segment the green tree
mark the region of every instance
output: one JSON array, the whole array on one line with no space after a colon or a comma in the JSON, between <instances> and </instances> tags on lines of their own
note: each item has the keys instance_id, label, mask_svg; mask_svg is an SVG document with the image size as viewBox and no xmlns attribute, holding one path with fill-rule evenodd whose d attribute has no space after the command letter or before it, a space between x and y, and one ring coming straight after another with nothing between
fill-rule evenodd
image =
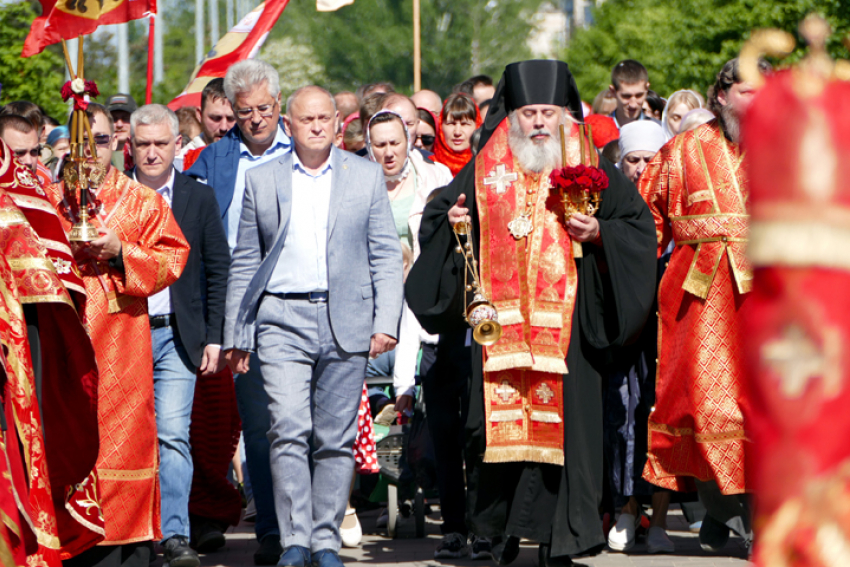
<instances>
[{"instance_id":1,"label":"green tree","mask_svg":"<svg viewBox=\"0 0 850 567\"><path fill-rule=\"evenodd\" d=\"M328 79L327 87L333 90L353 89L361 84L381 80L391 81L399 90L411 92L413 79L412 4L411 0L357 0L354 4L330 13L316 13L315 3L307 2L290 3L270 37L292 37L296 43L310 45L325 68ZM530 56L526 43L531 28L530 17L540 5L541 0L432 0L421 4L422 85L447 95L453 85L476 73L488 73L498 78L505 64Z\"/></svg>"},{"instance_id":2,"label":"green tree","mask_svg":"<svg viewBox=\"0 0 850 567\"><path fill-rule=\"evenodd\" d=\"M325 84L327 80L323 66L317 59L311 45L296 44L290 37L286 37L269 41L264 45L259 57L276 68L280 76L280 82L281 94L284 100L298 88L308 84Z\"/></svg>"},{"instance_id":3,"label":"green tree","mask_svg":"<svg viewBox=\"0 0 850 567\"><path fill-rule=\"evenodd\" d=\"M641 61L648 69L652 89L664 96L682 88L691 88L704 93L724 63L738 54L741 47L755 29L773 27L797 34L798 23L810 12L816 11L827 18L835 32L828 45L833 56L847 58L848 52L839 41L850 32L850 3L843 0L608 0L594 11L594 25L575 33L565 53L565 59L571 66L584 99L589 100L610 84L610 71L618 61L629 58ZM806 50L799 46L790 58L783 63L798 60Z\"/></svg>"},{"instance_id":4,"label":"green tree","mask_svg":"<svg viewBox=\"0 0 850 567\"><path fill-rule=\"evenodd\" d=\"M4 104L17 100L28 100L41 106L50 115L61 121L67 114L67 107L61 98L60 92L64 79L64 60L55 47L50 47L40 54L27 58L22 58L21 54L24 42L36 13L28 1L22 0L17 2L0 4L0 81L2 88L0 95L0 104Z\"/></svg>"}]
</instances>

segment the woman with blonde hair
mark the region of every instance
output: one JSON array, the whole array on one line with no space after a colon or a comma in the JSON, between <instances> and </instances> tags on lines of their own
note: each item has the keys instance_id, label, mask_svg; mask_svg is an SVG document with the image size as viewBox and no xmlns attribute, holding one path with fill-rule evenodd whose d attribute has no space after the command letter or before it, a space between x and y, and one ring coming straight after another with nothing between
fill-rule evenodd
<instances>
[{"instance_id":1,"label":"woman with blonde hair","mask_svg":"<svg viewBox=\"0 0 850 567\"><path fill-rule=\"evenodd\" d=\"M675 91L669 98L662 116L662 125L667 141L679 133L682 119L685 115L692 110L705 107L705 103L703 97L695 91L687 89Z\"/></svg>"}]
</instances>

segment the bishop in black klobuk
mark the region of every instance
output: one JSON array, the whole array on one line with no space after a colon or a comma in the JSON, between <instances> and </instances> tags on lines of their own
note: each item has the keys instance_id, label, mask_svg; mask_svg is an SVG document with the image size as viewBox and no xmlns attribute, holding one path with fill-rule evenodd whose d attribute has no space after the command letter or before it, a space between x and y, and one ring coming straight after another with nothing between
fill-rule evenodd
<instances>
[{"instance_id":1,"label":"bishop in black klobuk","mask_svg":"<svg viewBox=\"0 0 850 567\"><path fill-rule=\"evenodd\" d=\"M568 565L572 555L593 551L605 544L599 513L603 478L601 377L616 363L618 350L638 336L650 311L655 290L656 242L652 216L632 183L588 144L586 154L610 179L597 215L567 222L547 210L548 177L553 167L562 167L557 122L563 120L569 133L573 121L582 121L581 102L574 78L565 62L534 60L507 65L482 128L479 153L425 209L420 234L422 252L406 281L407 302L425 329L433 333L457 332L467 326L462 315L472 296L464 292L464 261L457 251L450 215L467 208L471 223L470 239L486 293L501 289L499 297L493 297L505 333L495 345L484 347L473 342L469 411L466 434L469 529L477 535L492 538L495 560L508 565L518 554L520 537L538 542L541 565ZM533 439L525 446L500 446L488 439L487 430L499 431L517 410L493 411L494 375L512 377L541 376L546 379L524 392L515 382L499 392L516 392L512 399L527 411L511 423L533 437L533 428L563 431L556 448L536 445ZM566 266L566 278L573 284L561 287L561 319L532 312L544 303L531 286L518 286L518 307L506 307L503 275L527 268L527 277L543 277L544 265ZM492 208L497 199L510 196L510 219L527 213L534 227L528 235L508 234ZM533 340L528 329L544 320L547 333L568 337L554 356ZM543 162L525 159L521 145L557 143L557 157ZM541 396L550 406L543 406L534 396L562 390L560 415L550 410L552 396ZM570 166L579 162L577 132L568 141ZM561 223L562 257L551 240L554 219ZM538 105L555 105L557 113L556 123L540 114L547 109ZM513 340L520 354L500 354ZM580 244L580 253L574 253L565 232ZM529 136L541 126L552 136ZM517 254L488 253L507 246ZM505 140L514 158L503 157ZM502 165L502 183L493 182ZM451 213L462 195L466 200Z\"/></svg>"}]
</instances>

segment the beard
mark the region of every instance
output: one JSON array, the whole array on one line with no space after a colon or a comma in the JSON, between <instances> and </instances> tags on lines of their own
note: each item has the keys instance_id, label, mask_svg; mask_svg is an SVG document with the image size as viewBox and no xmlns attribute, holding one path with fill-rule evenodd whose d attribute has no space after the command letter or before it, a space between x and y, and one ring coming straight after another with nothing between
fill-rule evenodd
<instances>
[{"instance_id":1,"label":"beard","mask_svg":"<svg viewBox=\"0 0 850 567\"><path fill-rule=\"evenodd\" d=\"M552 134L548 129L535 129L527 135L523 133L517 119L515 119L510 121L509 136L509 146L521 167L530 172L539 173L545 170L559 167L561 159L560 137L559 133ZM549 136L542 142L536 141L531 137L543 134Z\"/></svg>"},{"instance_id":2,"label":"beard","mask_svg":"<svg viewBox=\"0 0 850 567\"><path fill-rule=\"evenodd\" d=\"M721 107L719 119L721 126L728 137L733 143L738 143L740 138L740 119L730 104L728 104Z\"/></svg>"}]
</instances>

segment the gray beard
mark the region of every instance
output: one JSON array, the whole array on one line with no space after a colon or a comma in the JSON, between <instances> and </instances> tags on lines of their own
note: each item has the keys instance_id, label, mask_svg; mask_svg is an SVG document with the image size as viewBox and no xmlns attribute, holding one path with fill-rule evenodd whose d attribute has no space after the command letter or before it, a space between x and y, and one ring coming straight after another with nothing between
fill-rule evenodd
<instances>
[{"instance_id":1,"label":"gray beard","mask_svg":"<svg viewBox=\"0 0 850 567\"><path fill-rule=\"evenodd\" d=\"M517 120L511 120L509 134L509 145L512 152L521 167L530 172L539 173L548 169L553 169L560 166L561 158L560 137L558 133L553 134L547 130L535 130L528 135L523 134ZM535 142L531 137L542 133L550 135L544 143Z\"/></svg>"},{"instance_id":2,"label":"gray beard","mask_svg":"<svg viewBox=\"0 0 850 567\"><path fill-rule=\"evenodd\" d=\"M740 138L740 121L738 117L734 112L731 105L726 105L721 107L721 111L719 119L722 127L724 131L730 140L735 143L738 143Z\"/></svg>"}]
</instances>

